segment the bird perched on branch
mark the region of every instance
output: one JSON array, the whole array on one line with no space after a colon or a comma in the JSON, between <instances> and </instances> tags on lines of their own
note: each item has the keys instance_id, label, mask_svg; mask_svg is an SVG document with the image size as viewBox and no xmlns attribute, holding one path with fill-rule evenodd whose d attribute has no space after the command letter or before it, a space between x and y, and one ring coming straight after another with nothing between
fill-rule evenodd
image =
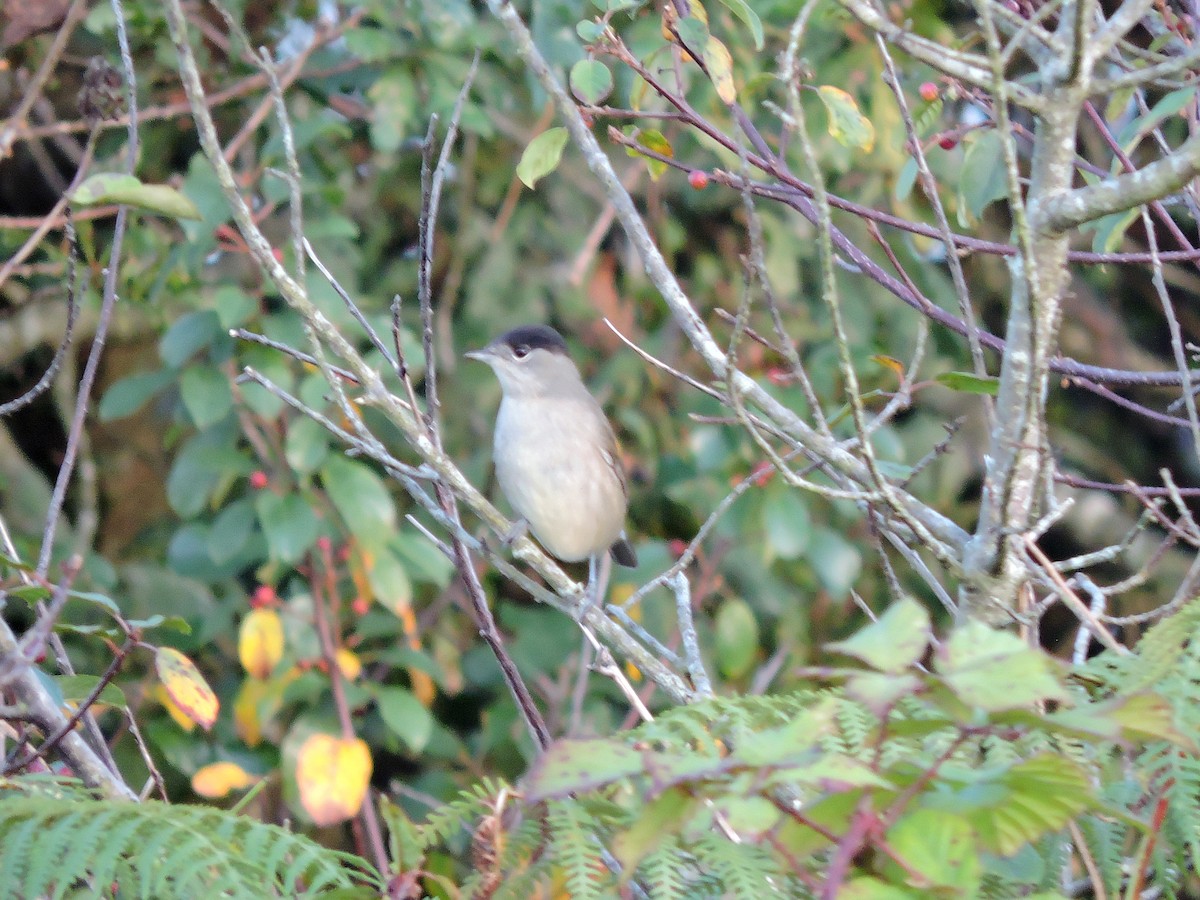
<instances>
[{"instance_id":1,"label":"bird perched on branch","mask_svg":"<svg viewBox=\"0 0 1200 900\"><path fill-rule=\"evenodd\" d=\"M503 395L495 426L493 451L498 483L521 520L519 528L527 527L549 553L563 562L589 561L589 592L581 617L595 601L598 559L607 551L619 565L635 567L637 557L623 530L627 511L626 482L609 422L584 383L559 332L545 325L529 325L512 329L466 357L487 363L498 377Z\"/></svg>"}]
</instances>

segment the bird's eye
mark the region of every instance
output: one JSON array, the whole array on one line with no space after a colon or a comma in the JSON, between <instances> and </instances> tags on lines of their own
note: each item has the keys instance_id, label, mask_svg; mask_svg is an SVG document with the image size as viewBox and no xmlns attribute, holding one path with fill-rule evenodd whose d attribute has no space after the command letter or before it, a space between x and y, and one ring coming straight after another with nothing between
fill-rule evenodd
<instances>
[{"instance_id":1,"label":"bird's eye","mask_svg":"<svg viewBox=\"0 0 1200 900\"><path fill-rule=\"evenodd\" d=\"M524 359L529 353L531 348L528 345L523 344L513 347L513 355L518 359Z\"/></svg>"}]
</instances>

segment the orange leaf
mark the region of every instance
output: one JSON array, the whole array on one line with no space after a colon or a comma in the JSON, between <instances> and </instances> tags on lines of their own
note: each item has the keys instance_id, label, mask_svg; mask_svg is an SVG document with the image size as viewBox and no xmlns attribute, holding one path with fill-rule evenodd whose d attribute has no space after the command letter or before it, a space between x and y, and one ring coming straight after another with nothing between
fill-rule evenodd
<instances>
[{"instance_id":1,"label":"orange leaf","mask_svg":"<svg viewBox=\"0 0 1200 900\"><path fill-rule=\"evenodd\" d=\"M219 711L219 702L215 694L191 660L180 652L170 647L158 647L156 654L156 671L163 686L182 714L208 731L215 722Z\"/></svg>"},{"instance_id":2,"label":"orange leaf","mask_svg":"<svg viewBox=\"0 0 1200 900\"><path fill-rule=\"evenodd\" d=\"M243 620L240 627L238 646L239 658L244 669L255 678L266 679L283 657L284 637L282 623L279 615L274 609L260 608L251 611Z\"/></svg>"},{"instance_id":3,"label":"orange leaf","mask_svg":"<svg viewBox=\"0 0 1200 900\"><path fill-rule=\"evenodd\" d=\"M372 759L366 743L359 739L341 739L318 733L305 740L298 753L296 775L302 805L318 826L329 826L346 820L357 814L365 799L372 768Z\"/></svg>"},{"instance_id":4,"label":"orange leaf","mask_svg":"<svg viewBox=\"0 0 1200 900\"><path fill-rule=\"evenodd\" d=\"M199 795L209 799L224 797L232 791L246 789L255 783L256 779L235 763L226 761L209 764L201 768L192 776L192 788Z\"/></svg>"}]
</instances>

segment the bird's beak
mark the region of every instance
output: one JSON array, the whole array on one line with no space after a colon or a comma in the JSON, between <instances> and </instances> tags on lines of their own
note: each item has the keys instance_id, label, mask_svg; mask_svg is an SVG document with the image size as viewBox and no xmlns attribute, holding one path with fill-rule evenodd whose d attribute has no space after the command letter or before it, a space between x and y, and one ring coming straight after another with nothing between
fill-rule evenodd
<instances>
[{"instance_id":1,"label":"bird's beak","mask_svg":"<svg viewBox=\"0 0 1200 900\"><path fill-rule=\"evenodd\" d=\"M486 363L495 356L495 351L489 346L476 350L469 351L463 354L465 358L481 361Z\"/></svg>"}]
</instances>

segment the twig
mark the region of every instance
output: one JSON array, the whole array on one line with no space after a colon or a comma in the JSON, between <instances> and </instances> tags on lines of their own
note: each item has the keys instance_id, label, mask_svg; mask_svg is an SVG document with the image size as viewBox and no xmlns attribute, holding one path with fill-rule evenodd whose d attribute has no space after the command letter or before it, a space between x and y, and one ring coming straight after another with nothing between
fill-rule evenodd
<instances>
[{"instance_id":1,"label":"twig","mask_svg":"<svg viewBox=\"0 0 1200 900\"><path fill-rule=\"evenodd\" d=\"M1128 655L1130 651L1120 644L1076 594L1072 590L1031 536L1025 536L1022 542L1028 553L1038 564L1054 586L1059 597L1079 619L1082 624L1106 647L1119 655Z\"/></svg>"},{"instance_id":2,"label":"twig","mask_svg":"<svg viewBox=\"0 0 1200 900\"><path fill-rule=\"evenodd\" d=\"M57 30L55 36L46 52L36 73L26 86L19 102L0 130L0 160L10 156L17 132L41 94L42 88L56 67L76 27L88 13L88 0L73 0Z\"/></svg>"},{"instance_id":3,"label":"twig","mask_svg":"<svg viewBox=\"0 0 1200 900\"><path fill-rule=\"evenodd\" d=\"M127 655L139 642L130 635L121 647L116 649L113 659L94 687L62 725L54 731L36 748L16 759L7 760L5 766L5 774L21 771L33 762L54 750L85 716L90 716L90 711L104 689L118 673Z\"/></svg>"},{"instance_id":4,"label":"twig","mask_svg":"<svg viewBox=\"0 0 1200 900\"><path fill-rule=\"evenodd\" d=\"M702 659L693 616L690 586L686 577L682 572L677 572L665 581L675 595L676 601L676 614L685 655L687 673L701 698L713 697L713 689Z\"/></svg>"}]
</instances>

